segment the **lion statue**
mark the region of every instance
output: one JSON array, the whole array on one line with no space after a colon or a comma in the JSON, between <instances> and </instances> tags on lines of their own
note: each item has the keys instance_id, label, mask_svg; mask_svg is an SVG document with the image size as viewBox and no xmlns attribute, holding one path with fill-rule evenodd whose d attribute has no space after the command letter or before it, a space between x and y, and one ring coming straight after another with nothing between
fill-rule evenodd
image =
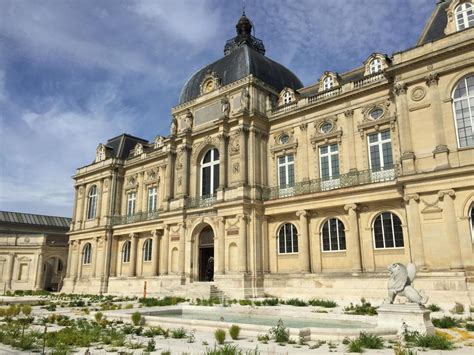
<instances>
[{"instance_id":1,"label":"lion statue","mask_svg":"<svg viewBox=\"0 0 474 355\"><path fill-rule=\"evenodd\" d=\"M406 266L400 263L395 263L388 266L387 268L390 274L390 278L388 282L388 299L385 301L392 304L397 295L404 296L411 302L423 305L429 300L424 294L423 291L418 292L411 285L416 275L416 266L412 263L410 263Z\"/></svg>"}]
</instances>

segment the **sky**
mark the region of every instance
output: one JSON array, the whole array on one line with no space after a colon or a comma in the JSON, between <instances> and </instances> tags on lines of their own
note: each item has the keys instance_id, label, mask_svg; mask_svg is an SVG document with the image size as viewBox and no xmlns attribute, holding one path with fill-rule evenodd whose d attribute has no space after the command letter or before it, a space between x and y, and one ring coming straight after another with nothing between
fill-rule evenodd
<instances>
[{"instance_id":1,"label":"sky","mask_svg":"<svg viewBox=\"0 0 474 355\"><path fill-rule=\"evenodd\" d=\"M76 168L89 164L95 159L95 150L98 144L124 132L150 140L158 134L165 135L169 133L171 107L177 104L181 88L189 77L202 67L222 57L225 41L235 36L235 25L242 12L242 0L0 0L0 210L63 216L71 216L74 194L72 177ZM253 22L256 36L264 41L267 56L291 69L306 86L316 82L325 70L342 73L359 66L374 52L392 54L415 46L417 39L435 6L435 0L246 0L246 14Z\"/></svg>"}]
</instances>

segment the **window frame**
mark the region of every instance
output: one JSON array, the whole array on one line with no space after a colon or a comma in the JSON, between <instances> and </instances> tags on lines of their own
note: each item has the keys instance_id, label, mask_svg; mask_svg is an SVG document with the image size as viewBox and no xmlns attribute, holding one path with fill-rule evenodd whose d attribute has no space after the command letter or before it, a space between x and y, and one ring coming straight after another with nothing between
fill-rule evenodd
<instances>
[{"instance_id":1,"label":"window frame","mask_svg":"<svg viewBox=\"0 0 474 355\"><path fill-rule=\"evenodd\" d=\"M131 255L131 242L130 240L126 240L122 246L122 253L121 262L125 264L130 263Z\"/></svg>"},{"instance_id":2,"label":"window frame","mask_svg":"<svg viewBox=\"0 0 474 355\"><path fill-rule=\"evenodd\" d=\"M468 2L463 2L456 7L454 11L455 22L456 24L456 31L459 31L464 30L471 27L474 27L474 6L472 3ZM470 21L468 20L470 20L467 13L470 9L472 11L472 15L471 21L472 19L473 25L471 26L469 25ZM459 15L461 15L462 22L463 28L460 28L460 21Z\"/></svg>"},{"instance_id":3,"label":"window frame","mask_svg":"<svg viewBox=\"0 0 474 355\"><path fill-rule=\"evenodd\" d=\"M299 240L298 229L293 223L287 222L281 225L278 229L277 236L277 249L278 255L292 255L299 254ZM290 229L291 251L289 252L288 250L286 230L285 226L290 225ZM283 236L284 240L284 249L283 253L280 249L280 239L282 230L284 234Z\"/></svg>"},{"instance_id":4,"label":"window frame","mask_svg":"<svg viewBox=\"0 0 474 355\"><path fill-rule=\"evenodd\" d=\"M89 190L88 198L87 219L88 220L93 220L97 218L97 208L98 194L98 190L97 185L93 184Z\"/></svg>"},{"instance_id":5,"label":"window frame","mask_svg":"<svg viewBox=\"0 0 474 355\"><path fill-rule=\"evenodd\" d=\"M87 242L84 246L82 250L82 265L91 265L92 263L92 244L89 242Z\"/></svg>"},{"instance_id":6,"label":"window frame","mask_svg":"<svg viewBox=\"0 0 474 355\"><path fill-rule=\"evenodd\" d=\"M321 224L320 231L320 238L321 252L326 253L343 252L347 252L347 241L345 233L345 225L342 220L336 217L331 217L326 219L324 223ZM330 220L336 220L337 245L338 249L332 249L331 238ZM326 224L328 224L328 230L329 234L328 236L329 240L329 244L330 250L324 250L324 234L323 229ZM340 246L341 244L341 237L339 229L339 224L343 225L342 226L342 236L345 246L342 250Z\"/></svg>"},{"instance_id":7,"label":"window frame","mask_svg":"<svg viewBox=\"0 0 474 355\"><path fill-rule=\"evenodd\" d=\"M289 188L293 188L295 185L295 155L292 153L284 155L281 155L277 157L277 172L278 186L280 189ZM281 166L285 168L285 181L286 183L283 187L281 184L281 174L280 170ZM292 167L293 177L293 184L289 185L289 168ZM285 161L282 163L280 163L280 158L285 158ZM291 156L294 160L290 161L289 162L288 158Z\"/></svg>"},{"instance_id":8,"label":"window frame","mask_svg":"<svg viewBox=\"0 0 474 355\"><path fill-rule=\"evenodd\" d=\"M293 98L291 92L287 90L287 91L284 92L282 96L283 105L285 105L289 104L293 102Z\"/></svg>"},{"instance_id":9,"label":"window frame","mask_svg":"<svg viewBox=\"0 0 474 355\"><path fill-rule=\"evenodd\" d=\"M148 198L147 211L150 212L155 212L157 209L157 204L158 190L157 186L152 186L148 188Z\"/></svg>"},{"instance_id":10,"label":"window frame","mask_svg":"<svg viewBox=\"0 0 474 355\"><path fill-rule=\"evenodd\" d=\"M461 146L460 141L459 129L458 124L458 118L456 112L456 103L462 101L467 101L467 105L469 113L471 126L471 130L474 135L474 113L472 110L471 106L474 106L474 88L471 96L468 89L467 80L468 78L473 77L474 79L474 72L464 76L459 80L456 83L452 91L451 100L452 98L452 110L456 134L457 147L460 149L466 149L473 148L474 144L472 145ZM456 90L463 80L466 88L466 95L459 98L454 97Z\"/></svg>"},{"instance_id":11,"label":"window frame","mask_svg":"<svg viewBox=\"0 0 474 355\"><path fill-rule=\"evenodd\" d=\"M146 239L143 245L143 262L150 262L152 261L153 253L153 241L151 238L147 238L149 239Z\"/></svg>"},{"instance_id":12,"label":"window frame","mask_svg":"<svg viewBox=\"0 0 474 355\"><path fill-rule=\"evenodd\" d=\"M136 191L131 191L127 193L127 209L126 213L127 217L130 217L134 215L136 211L136 199L137 195Z\"/></svg>"},{"instance_id":13,"label":"window frame","mask_svg":"<svg viewBox=\"0 0 474 355\"><path fill-rule=\"evenodd\" d=\"M369 74L374 74L381 73L383 70L383 64L381 59L379 58L375 58L371 60L369 64Z\"/></svg>"},{"instance_id":14,"label":"window frame","mask_svg":"<svg viewBox=\"0 0 474 355\"><path fill-rule=\"evenodd\" d=\"M403 232L403 226L402 219L396 214L390 211L384 211L379 213L373 218L372 225L372 232L373 246L374 250L390 250L405 249L405 236ZM386 241L385 232L383 216L384 213L389 213L391 218L390 219L392 235L393 243L394 247L386 247ZM384 246L382 247L376 247L375 226L376 221L379 217L382 218L382 238ZM402 240L403 246L396 246L395 229L393 221L393 217L396 217L400 222L400 228L402 236Z\"/></svg>"},{"instance_id":15,"label":"window frame","mask_svg":"<svg viewBox=\"0 0 474 355\"><path fill-rule=\"evenodd\" d=\"M200 165L200 196L203 197L208 196L212 196L216 194L216 191L220 183L219 179L220 169L220 154L217 148L209 149L203 154ZM204 169L209 167L210 169L209 188L210 194L203 195L204 185L203 177L204 175ZM211 152L211 157L209 162L204 163L204 159L209 152ZM217 165L217 184L218 186L214 186L215 181L214 170ZM216 161L215 157L215 152L217 152L218 157Z\"/></svg>"},{"instance_id":16,"label":"window frame","mask_svg":"<svg viewBox=\"0 0 474 355\"><path fill-rule=\"evenodd\" d=\"M390 169L394 169L395 164L393 154L393 143L391 134L390 129L386 129L388 130L383 130L372 133L367 134L367 144L368 148L369 168L373 173L372 158L372 153L370 148L373 146L378 146L378 152L381 164L378 171L385 171ZM385 166L385 160L383 152L383 144L387 144L385 143L390 143L390 147L391 157L392 162L390 167ZM390 133L388 139L382 139L382 134L386 132ZM370 137L376 135L377 135L377 142L370 142Z\"/></svg>"},{"instance_id":17,"label":"window frame","mask_svg":"<svg viewBox=\"0 0 474 355\"><path fill-rule=\"evenodd\" d=\"M340 178L340 168L339 151L339 147L338 143L327 143L329 144L322 145L318 147L319 153L319 173L320 179L326 181L335 180ZM329 176L326 180L323 176L322 167L323 164L321 159L325 157L329 158L328 159L328 166ZM332 163L333 159L337 159L337 168L338 172L337 176L333 174L333 168ZM321 149L326 147L328 148L328 153L321 153ZM331 147L336 146L336 151L331 151Z\"/></svg>"},{"instance_id":18,"label":"window frame","mask_svg":"<svg viewBox=\"0 0 474 355\"><path fill-rule=\"evenodd\" d=\"M325 91L333 89L335 86L335 81L333 77L332 76L328 76L323 79L323 90Z\"/></svg>"}]
</instances>

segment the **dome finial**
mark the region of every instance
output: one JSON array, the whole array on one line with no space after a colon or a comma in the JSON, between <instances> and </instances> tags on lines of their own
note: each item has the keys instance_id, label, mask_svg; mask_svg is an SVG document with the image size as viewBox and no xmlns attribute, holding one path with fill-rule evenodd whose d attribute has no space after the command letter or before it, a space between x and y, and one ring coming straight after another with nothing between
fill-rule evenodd
<instances>
[{"instance_id":1,"label":"dome finial","mask_svg":"<svg viewBox=\"0 0 474 355\"><path fill-rule=\"evenodd\" d=\"M242 16L246 16L245 11L245 7L246 3L245 5L245 0L243 0L243 7Z\"/></svg>"}]
</instances>

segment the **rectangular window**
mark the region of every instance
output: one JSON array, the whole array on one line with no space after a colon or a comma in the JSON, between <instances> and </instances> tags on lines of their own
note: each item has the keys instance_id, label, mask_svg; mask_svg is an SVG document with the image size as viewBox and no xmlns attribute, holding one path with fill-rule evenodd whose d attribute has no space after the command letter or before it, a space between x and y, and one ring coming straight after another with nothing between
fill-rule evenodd
<instances>
[{"instance_id":1,"label":"rectangular window","mask_svg":"<svg viewBox=\"0 0 474 355\"><path fill-rule=\"evenodd\" d=\"M129 216L133 216L131 215L135 214L136 196L136 192L132 192L128 194L127 207L127 215Z\"/></svg>"},{"instance_id":2,"label":"rectangular window","mask_svg":"<svg viewBox=\"0 0 474 355\"><path fill-rule=\"evenodd\" d=\"M391 142L390 131L389 130L381 132L375 133L368 136L370 167L372 171L384 170L393 168L393 162L392 147Z\"/></svg>"},{"instance_id":3,"label":"rectangular window","mask_svg":"<svg viewBox=\"0 0 474 355\"><path fill-rule=\"evenodd\" d=\"M339 175L340 175L339 166L339 159L338 144L330 144L319 148L320 156L320 167L321 189L324 190L338 188L340 184Z\"/></svg>"},{"instance_id":4,"label":"rectangular window","mask_svg":"<svg viewBox=\"0 0 474 355\"><path fill-rule=\"evenodd\" d=\"M152 187L148 189L148 212L151 212L156 211L157 207L157 187Z\"/></svg>"},{"instance_id":5,"label":"rectangular window","mask_svg":"<svg viewBox=\"0 0 474 355\"><path fill-rule=\"evenodd\" d=\"M292 154L284 156L280 156L278 159L279 184L280 188L290 187L294 186L295 179L294 172L294 158Z\"/></svg>"},{"instance_id":6,"label":"rectangular window","mask_svg":"<svg viewBox=\"0 0 474 355\"><path fill-rule=\"evenodd\" d=\"M202 169L202 196L206 196L211 194L211 166L207 166Z\"/></svg>"}]
</instances>

